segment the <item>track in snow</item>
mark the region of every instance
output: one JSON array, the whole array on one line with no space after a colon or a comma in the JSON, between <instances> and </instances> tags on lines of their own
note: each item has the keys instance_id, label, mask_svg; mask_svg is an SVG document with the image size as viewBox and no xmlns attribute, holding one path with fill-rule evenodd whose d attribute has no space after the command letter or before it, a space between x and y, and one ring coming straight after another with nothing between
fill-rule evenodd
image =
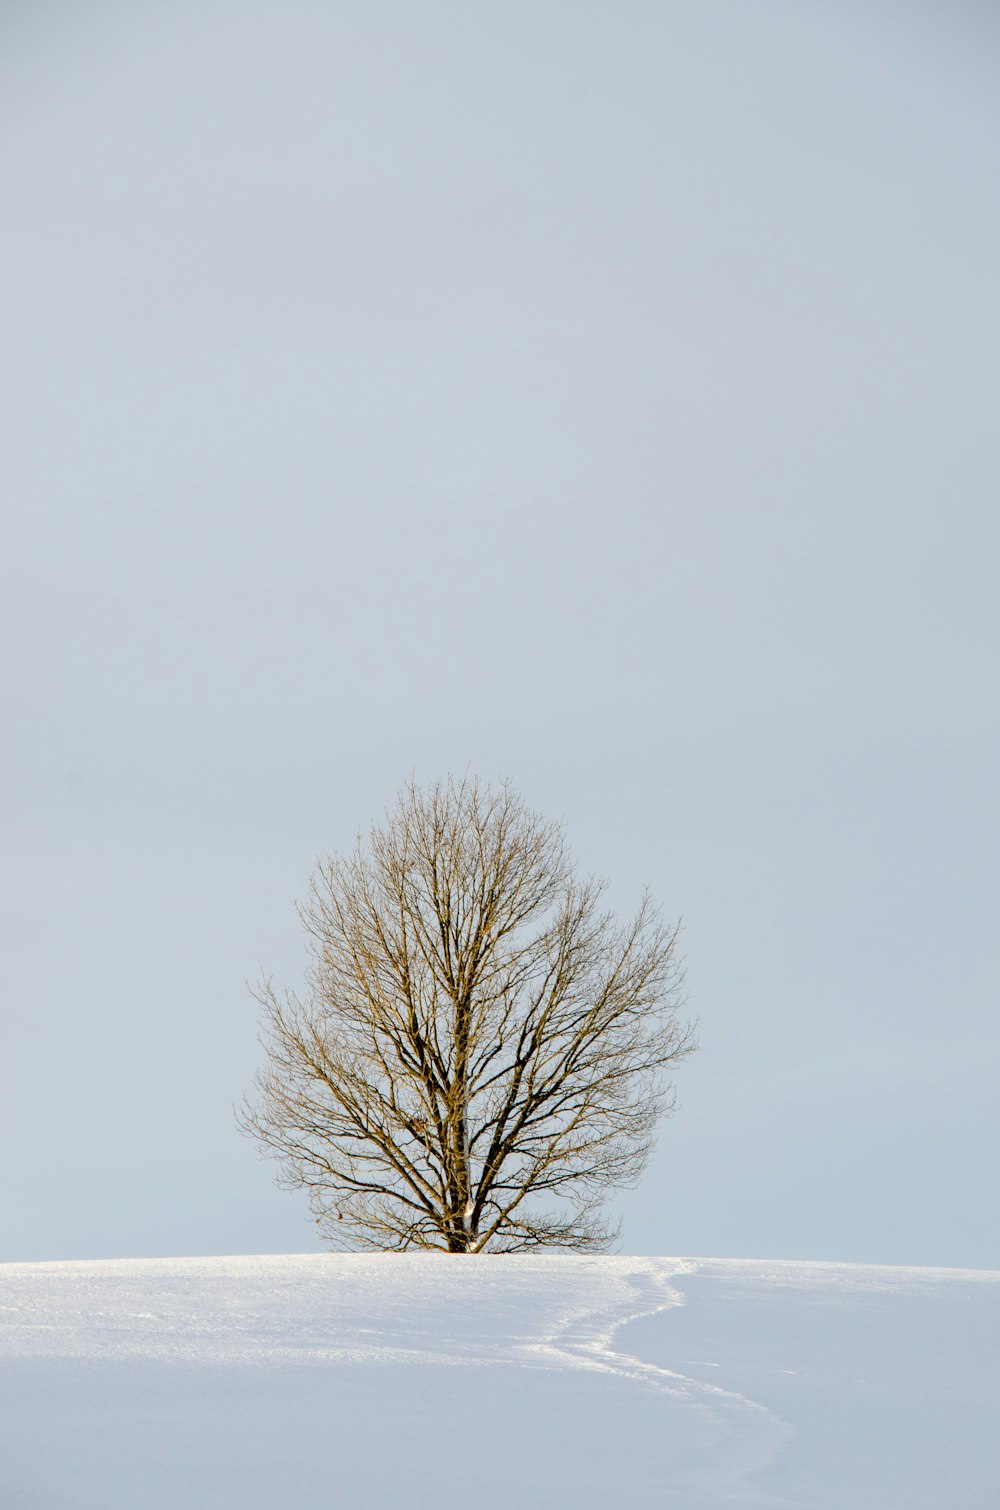
<instances>
[{"instance_id":1,"label":"track in snow","mask_svg":"<svg viewBox=\"0 0 1000 1510\"><path fill-rule=\"evenodd\" d=\"M1000 1275L835 1265L629 1258L311 1256L0 1265L0 1505L3 1510L161 1510L177 1506L255 1510L293 1505L437 1507L453 1493L485 1510L513 1503L693 1510L718 1506L973 1509L1000 1504L991 1412L998 1378L990 1331L1000 1316Z\"/></svg>"}]
</instances>

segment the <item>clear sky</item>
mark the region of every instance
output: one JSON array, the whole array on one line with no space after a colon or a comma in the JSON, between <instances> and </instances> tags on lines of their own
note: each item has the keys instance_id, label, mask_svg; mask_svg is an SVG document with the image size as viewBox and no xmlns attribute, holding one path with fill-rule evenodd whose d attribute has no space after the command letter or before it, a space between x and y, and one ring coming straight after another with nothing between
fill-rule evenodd
<instances>
[{"instance_id":1,"label":"clear sky","mask_svg":"<svg viewBox=\"0 0 1000 1510\"><path fill-rule=\"evenodd\" d=\"M170 5L7 4L0 20L0 179L4 209L3 415L2 1052L0 1056L0 1259L297 1251L317 1246L302 1198L280 1192L230 1115L260 1059L246 977L298 978L305 952L294 909L317 855L344 847L389 804L402 778L466 770L511 778L531 805L563 820L583 868L607 875L623 911L647 883L670 917L681 914L703 1049L680 1073L680 1108L642 1185L622 1200L625 1251L1000 1267L997 936L998 358L1000 340L1000 21L993 4L706 0L338 4L329 0L212 0Z\"/></svg>"}]
</instances>

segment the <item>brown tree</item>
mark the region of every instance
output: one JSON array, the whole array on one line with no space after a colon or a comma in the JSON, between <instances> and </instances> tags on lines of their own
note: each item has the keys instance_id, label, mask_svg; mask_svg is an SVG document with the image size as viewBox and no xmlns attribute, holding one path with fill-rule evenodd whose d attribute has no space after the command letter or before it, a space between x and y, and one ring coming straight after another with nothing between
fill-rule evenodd
<instances>
[{"instance_id":1,"label":"brown tree","mask_svg":"<svg viewBox=\"0 0 1000 1510\"><path fill-rule=\"evenodd\" d=\"M601 908L602 882L578 879L559 825L539 819L510 788L449 779L425 791L410 782L386 823L351 855L319 864L302 917L312 941L305 997L260 987L267 1064L257 1078L255 1102L244 1102L240 1122L280 1164L282 1185L306 1189L319 1228L335 1247L509 1252L545 1246L601 1251L613 1239L599 1212L610 1191L635 1182L648 1158L655 1124L674 1104L664 1071L694 1048L690 1026L679 1019L681 980L674 929L664 928L647 898L626 927Z\"/></svg>"}]
</instances>

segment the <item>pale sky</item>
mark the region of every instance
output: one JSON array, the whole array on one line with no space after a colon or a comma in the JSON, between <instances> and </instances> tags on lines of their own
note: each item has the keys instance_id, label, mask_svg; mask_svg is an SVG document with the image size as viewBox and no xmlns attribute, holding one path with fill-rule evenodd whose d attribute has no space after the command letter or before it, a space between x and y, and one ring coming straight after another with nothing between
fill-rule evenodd
<instances>
[{"instance_id":1,"label":"pale sky","mask_svg":"<svg viewBox=\"0 0 1000 1510\"><path fill-rule=\"evenodd\" d=\"M350 846L409 774L508 776L531 805L563 821L583 869L607 875L623 912L647 884L670 917L681 914L702 1049L679 1073L680 1107L641 1186L621 1200L624 1251L998 1267L997 594L1000 292L1000 19L992 4L705 0L484 4L202 0L195 6L36 3L0 16L4 732L0 741L5 1000L0 1068L0 1260L299 1251L317 1247L303 1198L280 1192L230 1114L261 1058L246 978L298 979L305 948L294 910L317 855Z\"/></svg>"}]
</instances>

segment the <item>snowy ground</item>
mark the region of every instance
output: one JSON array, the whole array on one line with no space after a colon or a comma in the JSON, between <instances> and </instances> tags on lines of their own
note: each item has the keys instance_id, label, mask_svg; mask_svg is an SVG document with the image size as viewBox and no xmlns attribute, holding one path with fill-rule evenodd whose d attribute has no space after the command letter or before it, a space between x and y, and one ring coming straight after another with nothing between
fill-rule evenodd
<instances>
[{"instance_id":1,"label":"snowy ground","mask_svg":"<svg viewBox=\"0 0 1000 1510\"><path fill-rule=\"evenodd\" d=\"M306 1256L1 1265L0 1270L0 1510L297 1510L301 1507L423 1510L447 1505L699 1510L726 1505L856 1510L977 1510L1000 1506L1000 1273L729 1260L310 1255Z\"/></svg>"}]
</instances>

